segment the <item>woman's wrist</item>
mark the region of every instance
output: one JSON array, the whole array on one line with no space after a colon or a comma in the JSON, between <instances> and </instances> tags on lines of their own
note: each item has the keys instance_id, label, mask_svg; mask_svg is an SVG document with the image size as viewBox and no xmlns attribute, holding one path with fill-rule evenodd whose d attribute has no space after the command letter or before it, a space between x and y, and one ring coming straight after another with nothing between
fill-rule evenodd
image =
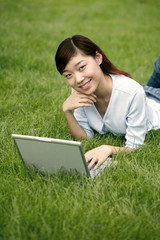
<instances>
[{"instance_id":1,"label":"woman's wrist","mask_svg":"<svg viewBox=\"0 0 160 240\"><path fill-rule=\"evenodd\" d=\"M70 113L72 113L72 110L69 110L65 105L65 104L64 102L62 109L65 114Z\"/></svg>"},{"instance_id":2,"label":"woman's wrist","mask_svg":"<svg viewBox=\"0 0 160 240\"><path fill-rule=\"evenodd\" d=\"M117 153L125 151L123 152L130 152L132 149L128 147L120 147L109 145L102 145L105 146L107 154L109 149L110 155L112 155L117 154Z\"/></svg>"}]
</instances>

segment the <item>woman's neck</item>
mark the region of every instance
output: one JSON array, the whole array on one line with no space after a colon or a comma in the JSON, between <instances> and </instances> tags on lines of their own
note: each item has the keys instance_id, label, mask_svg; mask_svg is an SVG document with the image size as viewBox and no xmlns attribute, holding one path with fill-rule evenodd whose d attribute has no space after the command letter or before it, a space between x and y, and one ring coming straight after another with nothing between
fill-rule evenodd
<instances>
[{"instance_id":1,"label":"woman's neck","mask_svg":"<svg viewBox=\"0 0 160 240\"><path fill-rule=\"evenodd\" d=\"M101 82L98 88L96 93L95 93L97 97L96 100L95 106L97 109L102 118L103 118L107 110L109 104L112 91L112 78L108 75L104 75L104 79Z\"/></svg>"},{"instance_id":2,"label":"woman's neck","mask_svg":"<svg viewBox=\"0 0 160 240\"><path fill-rule=\"evenodd\" d=\"M104 98L104 100L109 98L109 100L111 95L112 89L112 84L113 86L112 79L109 75L105 74L104 74L102 79L95 93L96 97L97 95L97 100L99 99L103 100Z\"/></svg>"}]
</instances>

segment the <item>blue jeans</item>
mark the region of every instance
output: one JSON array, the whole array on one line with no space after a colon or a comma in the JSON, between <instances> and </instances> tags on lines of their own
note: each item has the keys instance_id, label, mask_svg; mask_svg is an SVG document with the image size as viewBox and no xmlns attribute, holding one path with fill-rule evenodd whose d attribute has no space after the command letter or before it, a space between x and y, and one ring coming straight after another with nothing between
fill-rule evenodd
<instances>
[{"instance_id":1,"label":"blue jeans","mask_svg":"<svg viewBox=\"0 0 160 240\"><path fill-rule=\"evenodd\" d=\"M142 85L147 96L154 99L159 102L160 102L160 56L159 56L156 61L155 64L155 68L149 80L148 79L147 85Z\"/></svg>"}]
</instances>

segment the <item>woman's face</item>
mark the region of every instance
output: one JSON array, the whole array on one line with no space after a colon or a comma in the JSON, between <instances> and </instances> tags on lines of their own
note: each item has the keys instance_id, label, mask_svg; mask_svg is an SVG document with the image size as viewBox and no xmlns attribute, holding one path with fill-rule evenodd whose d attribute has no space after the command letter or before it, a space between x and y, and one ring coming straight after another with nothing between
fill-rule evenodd
<instances>
[{"instance_id":1,"label":"woman's face","mask_svg":"<svg viewBox=\"0 0 160 240\"><path fill-rule=\"evenodd\" d=\"M63 74L67 81L70 86L77 91L85 94L89 95L96 92L97 89L101 80L104 75L100 67L100 65L102 62L102 55L97 52L95 59L91 56L85 55L79 52L69 61L69 62L66 66L63 72Z\"/></svg>"}]
</instances>

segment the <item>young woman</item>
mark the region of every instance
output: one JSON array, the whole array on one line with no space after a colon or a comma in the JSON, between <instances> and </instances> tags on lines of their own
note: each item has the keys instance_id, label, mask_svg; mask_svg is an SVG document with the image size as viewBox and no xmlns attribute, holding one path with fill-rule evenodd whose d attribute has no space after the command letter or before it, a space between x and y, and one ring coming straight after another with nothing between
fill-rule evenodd
<instances>
[{"instance_id":1,"label":"young woman","mask_svg":"<svg viewBox=\"0 0 160 240\"><path fill-rule=\"evenodd\" d=\"M145 136L148 131L152 129L156 129L160 128L160 104L155 101L156 97L159 102L160 100L160 93L157 93L157 89L146 86L142 86L131 78L130 74L115 67L109 60L100 48L88 38L80 35L76 35L72 37L65 39L59 46L55 57L57 69L65 78L72 89L72 93L65 101L63 105L63 110L71 133L74 138L83 138L92 137L95 131L101 134L105 134L109 131L115 135L125 135L126 142L124 147L117 147L109 145L103 145L89 151L85 154L86 160L89 164L88 166L89 170L96 163L94 169L96 169L105 161L108 156L115 154L121 151L127 152L138 147L144 143ZM144 88L149 96L147 98L145 93ZM155 81L150 79L150 83ZM160 88L160 78L158 83Z\"/></svg>"}]
</instances>

